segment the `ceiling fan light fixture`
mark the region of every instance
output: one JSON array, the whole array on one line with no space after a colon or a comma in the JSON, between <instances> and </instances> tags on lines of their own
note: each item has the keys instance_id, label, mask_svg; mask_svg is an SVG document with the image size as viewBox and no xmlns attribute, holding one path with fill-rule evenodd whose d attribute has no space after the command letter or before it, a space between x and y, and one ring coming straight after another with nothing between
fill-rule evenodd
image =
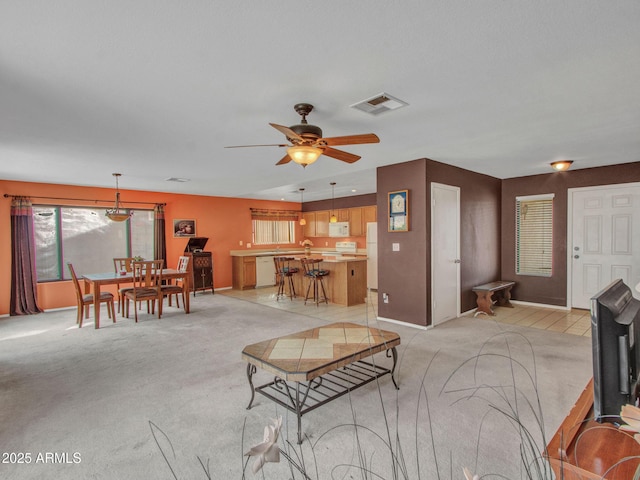
<instances>
[{"instance_id":1,"label":"ceiling fan light fixture","mask_svg":"<svg viewBox=\"0 0 640 480\"><path fill-rule=\"evenodd\" d=\"M305 145L297 145L287 149L288 154L294 162L303 166L304 167L313 163L317 160L322 153L322 149Z\"/></svg>"},{"instance_id":2,"label":"ceiling fan light fixture","mask_svg":"<svg viewBox=\"0 0 640 480\"><path fill-rule=\"evenodd\" d=\"M572 160L560 160L562 161L557 161L550 164L553 169L557 171L564 171L568 170L571 166L573 162Z\"/></svg>"},{"instance_id":3,"label":"ceiling fan light fixture","mask_svg":"<svg viewBox=\"0 0 640 480\"><path fill-rule=\"evenodd\" d=\"M122 210L120 206L120 194L119 189L118 178L122 175L119 173L115 173L111 174L116 178L116 199L115 204L113 209L106 209L106 216L111 220L117 222L121 222L125 221L129 219L133 212L127 212L126 210Z\"/></svg>"}]
</instances>

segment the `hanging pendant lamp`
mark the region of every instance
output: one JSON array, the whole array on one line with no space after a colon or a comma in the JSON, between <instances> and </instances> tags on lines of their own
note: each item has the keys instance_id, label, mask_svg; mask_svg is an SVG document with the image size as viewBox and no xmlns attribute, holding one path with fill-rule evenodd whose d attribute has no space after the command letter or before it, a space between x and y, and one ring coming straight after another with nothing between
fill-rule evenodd
<instances>
[{"instance_id":1,"label":"hanging pendant lamp","mask_svg":"<svg viewBox=\"0 0 640 480\"><path fill-rule=\"evenodd\" d=\"M337 182L331 182L330 184L332 187L332 203L331 212L330 223L337 223L337 218L335 214L334 207L334 191L336 183Z\"/></svg>"},{"instance_id":2,"label":"hanging pendant lamp","mask_svg":"<svg viewBox=\"0 0 640 480\"><path fill-rule=\"evenodd\" d=\"M306 225L306 220L305 218L301 216L301 218L299 221L299 225L303 226ZM305 189L303 188L299 188L299 189L301 196L301 207L302 209L303 199L303 193Z\"/></svg>"},{"instance_id":3,"label":"hanging pendant lamp","mask_svg":"<svg viewBox=\"0 0 640 480\"><path fill-rule=\"evenodd\" d=\"M116 178L116 199L115 204L113 209L106 209L106 216L111 220L117 222L121 222L125 221L130 218L133 212L128 212L120 207L120 196L118 178L122 175L119 173L115 173L111 174Z\"/></svg>"}]
</instances>

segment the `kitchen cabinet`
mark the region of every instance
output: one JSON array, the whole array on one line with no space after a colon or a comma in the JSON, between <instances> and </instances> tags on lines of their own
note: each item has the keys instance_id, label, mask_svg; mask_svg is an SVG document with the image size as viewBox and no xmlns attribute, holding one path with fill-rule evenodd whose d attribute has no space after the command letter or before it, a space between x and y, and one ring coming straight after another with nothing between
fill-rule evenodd
<instances>
[{"instance_id":1,"label":"kitchen cabinet","mask_svg":"<svg viewBox=\"0 0 640 480\"><path fill-rule=\"evenodd\" d=\"M316 237L316 217L315 212L303 212L302 217L306 223L303 227L303 236L307 238L312 237Z\"/></svg>"},{"instance_id":2,"label":"kitchen cabinet","mask_svg":"<svg viewBox=\"0 0 640 480\"><path fill-rule=\"evenodd\" d=\"M349 214L350 236L361 236L365 235L366 230L363 230L363 221L362 210L361 206L356 208L349 208Z\"/></svg>"},{"instance_id":3,"label":"kitchen cabinet","mask_svg":"<svg viewBox=\"0 0 640 480\"><path fill-rule=\"evenodd\" d=\"M350 220L350 210L352 209L339 209L335 211L335 213L338 222L349 222Z\"/></svg>"},{"instance_id":4,"label":"kitchen cabinet","mask_svg":"<svg viewBox=\"0 0 640 480\"><path fill-rule=\"evenodd\" d=\"M369 206L362 207L363 234L366 234L366 224L369 223L377 222L377 205Z\"/></svg>"},{"instance_id":5,"label":"kitchen cabinet","mask_svg":"<svg viewBox=\"0 0 640 480\"><path fill-rule=\"evenodd\" d=\"M234 289L244 290L246 289L255 288L256 284L256 256L234 256L232 259L232 284Z\"/></svg>"},{"instance_id":6,"label":"kitchen cabinet","mask_svg":"<svg viewBox=\"0 0 640 480\"><path fill-rule=\"evenodd\" d=\"M315 211L316 227L316 237L329 237L329 229L330 211Z\"/></svg>"},{"instance_id":7,"label":"kitchen cabinet","mask_svg":"<svg viewBox=\"0 0 640 480\"><path fill-rule=\"evenodd\" d=\"M377 206L373 206L357 207L337 209L333 212L337 218L338 222L349 222L350 230L350 237L366 235L366 223L377 222ZM332 210L323 211L305 212L302 215L306 222L303 228L303 236L306 238L319 237L329 237L329 222Z\"/></svg>"}]
</instances>

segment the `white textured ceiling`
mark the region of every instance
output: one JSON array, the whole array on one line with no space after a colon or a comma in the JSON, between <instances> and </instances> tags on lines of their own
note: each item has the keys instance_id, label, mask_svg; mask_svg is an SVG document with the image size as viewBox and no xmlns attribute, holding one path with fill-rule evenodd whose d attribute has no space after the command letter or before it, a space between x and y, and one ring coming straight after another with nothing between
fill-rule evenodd
<instances>
[{"instance_id":1,"label":"white textured ceiling","mask_svg":"<svg viewBox=\"0 0 640 480\"><path fill-rule=\"evenodd\" d=\"M107 0L3 0L0 4L0 179L113 187L112 172L121 172L120 188L252 198L299 200L298 188L305 187L305 201L331 197L330 181L336 181L336 196L374 192L376 167L425 157L499 178L548 173L551 160L572 158L576 168L640 161L640 2L636 0L459 1L327 0L323 1ZM337 147L363 157L352 166L324 156L306 169L294 164L274 166L285 152L277 147L225 149L228 145L281 143L286 139L267 123L290 125L300 123L292 105L306 101L316 107L307 120L323 129L325 137L374 132L381 138L380 144ZM410 106L375 117L348 107L383 91L408 102ZM166 182L169 177L189 178L187 183Z\"/></svg>"}]
</instances>

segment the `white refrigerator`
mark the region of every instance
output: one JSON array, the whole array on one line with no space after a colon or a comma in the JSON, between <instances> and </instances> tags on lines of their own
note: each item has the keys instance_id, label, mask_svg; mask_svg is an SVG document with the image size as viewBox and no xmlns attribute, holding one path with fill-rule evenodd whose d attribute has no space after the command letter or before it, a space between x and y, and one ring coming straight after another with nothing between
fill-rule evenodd
<instances>
[{"instance_id":1,"label":"white refrigerator","mask_svg":"<svg viewBox=\"0 0 640 480\"><path fill-rule=\"evenodd\" d=\"M367 223L366 242L366 248L368 260L367 261L367 288L377 290L378 286L378 266L377 255L378 255L377 248L377 222Z\"/></svg>"}]
</instances>

